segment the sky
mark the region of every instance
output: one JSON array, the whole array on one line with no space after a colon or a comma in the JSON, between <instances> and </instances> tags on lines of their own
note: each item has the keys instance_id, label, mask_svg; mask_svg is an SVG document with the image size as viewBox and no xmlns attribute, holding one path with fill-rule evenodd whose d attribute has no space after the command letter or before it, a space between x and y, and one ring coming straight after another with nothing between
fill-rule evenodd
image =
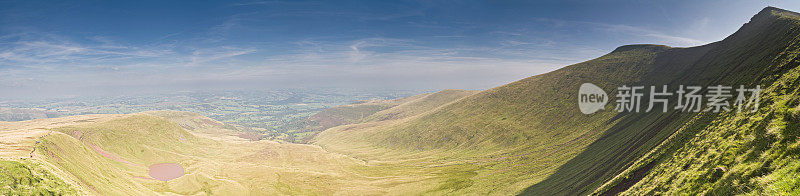
<instances>
[{"instance_id":1,"label":"sky","mask_svg":"<svg viewBox=\"0 0 800 196\"><path fill-rule=\"evenodd\" d=\"M487 89L601 56L622 45L647 43L683 47L697 46L720 40L734 32L765 6L771 6L800 12L800 2L743 0L725 1L499 1L493 0L455 1L269 1L61 1L53 2L0 0L0 99L115 95L131 93L196 90L233 90L289 88L332 88L422 90L453 89Z\"/></svg>"}]
</instances>

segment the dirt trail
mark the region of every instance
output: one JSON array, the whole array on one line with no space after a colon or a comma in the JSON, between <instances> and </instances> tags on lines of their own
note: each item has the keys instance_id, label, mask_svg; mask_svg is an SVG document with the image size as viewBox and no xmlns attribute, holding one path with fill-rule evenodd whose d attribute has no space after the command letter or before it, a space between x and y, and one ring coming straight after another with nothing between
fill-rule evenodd
<instances>
[{"instance_id":1,"label":"dirt trail","mask_svg":"<svg viewBox=\"0 0 800 196\"><path fill-rule=\"evenodd\" d=\"M117 155L104 150L101 148L95 145L88 142L83 142L86 144L90 146L94 151L107 158L115 161L125 163L134 166L140 167L144 167L145 166L141 165L128 161Z\"/></svg>"},{"instance_id":2,"label":"dirt trail","mask_svg":"<svg viewBox=\"0 0 800 196\"><path fill-rule=\"evenodd\" d=\"M14 159L21 158L31 158L35 151L35 146L39 143L41 138L51 133L50 129L63 126L106 121L114 119L124 115L85 115L83 116L75 116L58 118L40 119L26 121L10 122L0 122L0 158Z\"/></svg>"}]
</instances>

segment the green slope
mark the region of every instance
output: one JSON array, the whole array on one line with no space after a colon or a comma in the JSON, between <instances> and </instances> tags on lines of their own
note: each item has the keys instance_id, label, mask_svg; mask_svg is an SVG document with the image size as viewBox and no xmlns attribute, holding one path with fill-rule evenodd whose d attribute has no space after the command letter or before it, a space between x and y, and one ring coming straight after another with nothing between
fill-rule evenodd
<instances>
[{"instance_id":1,"label":"green slope","mask_svg":"<svg viewBox=\"0 0 800 196\"><path fill-rule=\"evenodd\" d=\"M732 86L739 85L754 86L758 84L765 86L798 65L793 54L797 52L798 20L793 13L773 8L766 8L754 17L738 31L722 41L699 47L682 49L677 49L676 53L661 54L660 60L655 63L658 70L644 80L652 84L668 84L674 87L680 84L706 86L719 84ZM635 120L622 125L619 129L609 129L608 134L591 145L580 155L566 163L560 170L546 180L527 189L528 193L537 193L542 190L547 191L552 187L564 183L580 182L572 192L587 193L618 173L638 157L653 148L655 144L685 125L690 116L694 119L694 114L667 113L669 114L652 113L645 115L639 115L628 117ZM623 158L609 157L595 157L599 153L610 150L608 146L615 143L620 146L614 156L627 156ZM678 60L686 61L687 54L702 55L694 61L676 63L672 62ZM640 139L620 142L618 138L639 134ZM599 165L590 170L575 170L574 168L588 167L585 165ZM634 149L627 147L642 144L642 139L649 139L644 146ZM640 118L658 118L659 120L646 121L636 120ZM673 68L677 66L691 66L680 71ZM578 175L574 172L584 172L592 175ZM648 127L630 129L638 125ZM614 132L617 130L629 130L625 132ZM604 165L616 164L610 168ZM702 121L698 123L709 123L709 121Z\"/></svg>"},{"instance_id":2,"label":"green slope","mask_svg":"<svg viewBox=\"0 0 800 196\"><path fill-rule=\"evenodd\" d=\"M450 89L432 93L423 94L391 100L377 100L365 101L358 103L330 108L311 116L304 122L307 135L301 143L305 143L312 139L320 132L332 127L349 124L388 120L394 120L414 116L434 109L469 95L476 93L476 91Z\"/></svg>"},{"instance_id":3,"label":"green slope","mask_svg":"<svg viewBox=\"0 0 800 196\"><path fill-rule=\"evenodd\" d=\"M394 160L407 159L409 153L417 153L421 157L432 157L441 162L466 161L478 166L470 171L477 173L469 179L476 182L458 191L497 194L520 193L537 195L588 194L630 166L691 120L697 114L676 112L616 113L611 103L603 111L590 115L581 114L577 107L577 89L584 82L594 83L614 95L616 87L624 85L669 85L674 88L681 84L702 86L719 85L768 85L796 66L794 53L799 51L794 46L799 29L793 13L768 7L738 31L724 40L703 46L688 48L676 48L654 45L637 45L623 46L602 57L478 93L419 116L391 123L367 123L329 129L318 136L316 143L332 151L381 160Z\"/></svg>"},{"instance_id":4,"label":"green slope","mask_svg":"<svg viewBox=\"0 0 800 196\"><path fill-rule=\"evenodd\" d=\"M200 146L214 146L216 142L206 139L199 138L183 130L178 125L157 117L146 115L139 115L106 122L56 128L53 133L43 138L36 148L40 158L51 163L68 174L68 179L75 181L81 186L86 188L86 193L106 195L111 194L126 194L149 195L160 193L194 194L203 188L195 186L172 186L152 180L147 180L148 165L159 163L178 163L188 167L197 161L190 156L200 156L215 152L209 149L196 148ZM214 180L196 176L190 176L180 181L184 183L203 184L214 184ZM104 155L100 152L106 152L111 155Z\"/></svg>"},{"instance_id":5,"label":"green slope","mask_svg":"<svg viewBox=\"0 0 800 196\"><path fill-rule=\"evenodd\" d=\"M360 122L367 122L389 120L394 120L406 118L418 115L432 110L464 97L477 93L477 91L461 90L449 89L433 93L427 94L423 94L423 96L403 103L399 105L380 111L361 119Z\"/></svg>"},{"instance_id":6,"label":"green slope","mask_svg":"<svg viewBox=\"0 0 800 196\"><path fill-rule=\"evenodd\" d=\"M793 195L800 194L800 166L800 109L798 105L800 101L800 68L794 68L766 89L762 98L762 108L756 113L742 113L728 112L718 115L700 115L663 144L656 150L600 189L596 193L615 193L623 191L631 185L635 183L626 193L631 195L652 194L674 194L678 193L728 195L726 194L785 195Z\"/></svg>"},{"instance_id":7,"label":"green slope","mask_svg":"<svg viewBox=\"0 0 800 196\"><path fill-rule=\"evenodd\" d=\"M56 119L9 123L0 128L21 138L29 138L37 141L29 146L32 156L21 158L32 163L41 163L46 170L53 171L52 175L32 169L27 162L22 166L13 161L7 169L13 172L9 180L0 174L0 192L21 193L52 192L75 193L83 195L212 195L335 195L366 194L371 195L436 193L441 190L449 190L453 187L463 187L464 183L452 180L471 173L454 168L422 168L418 165L382 162L369 162L326 151L317 146L273 141L250 141L228 135L234 130L225 129L223 124L192 113L168 111L157 111L125 115L103 115L68 117L82 120ZM186 171L183 176L167 181L159 181L149 176L149 165L161 163L177 163ZM50 130L35 137L27 135L31 130ZM0 165L0 169L6 169L4 165ZM450 184L441 188L440 184Z\"/></svg>"},{"instance_id":8,"label":"green slope","mask_svg":"<svg viewBox=\"0 0 800 196\"><path fill-rule=\"evenodd\" d=\"M71 185L65 183L59 178L54 175L37 164L26 160L20 161L4 160L0 160L0 195L76 195L77 191L72 188Z\"/></svg>"},{"instance_id":9,"label":"green slope","mask_svg":"<svg viewBox=\"0 0 800 196\"><path fill-rule=\"evenodd\" d=\"M768 64L777 66L778 70L789 70L783 73L775 72L757 83L767 87L762 94L762 105L759 111L754 113L740 113L728 112L717 115L703 114L697 116L657 148L595 192L595 194L613 194L625 191L625 195L658 194L674 194L678 193L726 195L735 194L770 195L795 195L800 194L800 152L800 108L798 104L800 100L800 69L798 59L800 44L800 14L768 7L758 15L762 18L753 18L754 22L770 19L777 25L771 27L783 25L791 27L790 31L778 28L771 28L777 34L782 33L791 39L789 46ZM774 77L779 77L772 82Z\"/></svg>"}]
</instances>

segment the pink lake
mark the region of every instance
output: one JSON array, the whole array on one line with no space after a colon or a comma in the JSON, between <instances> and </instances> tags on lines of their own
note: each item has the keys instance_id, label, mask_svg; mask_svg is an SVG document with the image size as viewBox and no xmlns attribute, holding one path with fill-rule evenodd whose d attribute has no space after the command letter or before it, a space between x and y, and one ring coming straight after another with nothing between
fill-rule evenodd
<instances>
[{"instance_id":1,"label":"pink lake","mask_svg":"<svg viewBox=\"0 0 800 196\"><path fill-rule=\"evenodd\" d=\"M182 166L176 163L157 163L159 164L154 164L149 167L149 175L153 178L158 179L156 180L166 181L174 179L180 177L184 174L184 170Z\"/></svg>"}]
</instances>

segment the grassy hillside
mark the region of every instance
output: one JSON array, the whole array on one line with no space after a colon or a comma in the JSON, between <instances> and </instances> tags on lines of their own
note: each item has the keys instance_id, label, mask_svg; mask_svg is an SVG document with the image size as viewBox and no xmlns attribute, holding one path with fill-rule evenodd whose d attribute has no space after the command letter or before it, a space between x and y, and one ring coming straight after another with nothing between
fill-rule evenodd
<instances>
[{"instance_id":1,"label":"grassy hillside","mask_svg":"<svg viewBox=\"0 0 800 196\"><path fill-rule=\"evenodd\" d=\"M800 110L798 106L800 102L800 68L794 68L768 87L763 94L761 110L753 113L742 113L728 112L718 115L699 115L697 120L691 121L673 137L666 141L650 154L642 159L635 165L600 189L595 193L618 193L635 183L625 194L630 195L653 194L674 194L678 193L723 195L730 194L777 195L793 195L800 194L800 182L796 180L800 171Z\"/></svg>"},{"instance_id":2,"label":"grassy hillside","mask_svg":"<svg viewBox=\"0 0 800 196\"><path fill-rule=\"evenodd\" d=\"M145 114L161 117L176 124L185 130L193 134L213 138L217 138L229 140L257 140L261 138L250 138L246 131L239 130L235 127L212 119L193 112L173 111L165 110L167 111L156 111L142 112Z\"/></svg>"},{"instance_id":3,"label":"grassy hillside","mask_svg":"<svg viewBox=\"0 0 800 196\"><path fill-rule=\"evenodd\" d=\"M398 105L375 113L366 117L360 119L360 122L382 121L387 120L396 120L418 115L437 108L464 97L477 93L477 91L459 90L450 89L441 91L435 93L425 94L416 99L406 101L403 103Z\"/></svg>"},{"instance_id":4,"label":"grassy hillside","mask_svg":"<svg viewBox=\"0 0 800 196\"><path fill-rule=\"evenodd\" d=\"M445 90L434 93L428 93L391 100L371 100L358 103L330 108L311 116L307 120L303 122L306 135L300 143L307 143L320 132L332 127L349 124L361 123L374 121L395 120L417 115L434 109L469 95L476 93L476 91L460 90L454 90Z\"/></svg>"},{"instance_id":5,"label":"grassy hillside","mask_svg":"<svg viewBox=\"0 0 800 196\"><path fill-rule=\"evenodd\" d=\"M677 60L687 60L682 58L686 54L676 53L663 55L657 63L658 70L647 78L655 84L668 84L674 88L678 84L708 86L717 84L736 86L740 85L753 86L758 85L767 86L791 69L798 66L795 54L799 51L797 47L798 23L797 18L786 18L793 13L768 7L755 16L737 32L722 41L695 48L678 49L677 52L703 55L693 62L676 64L670 62ZM651 128L635 130L655 136L644 135L658 140L650 139L645 148L639 148L634 151L618 151L617 155L629 155L624 159L603 157L599 158L594 158L600 149L606 150L605 145L618 142L612 138L602 138L586 149L583 156L579 156L564 165L562 171L555 174L545 181L531 187L528 191L546 190L553 184L576 181L570 177L578 175L562 175L575 172L573 167L599 163L592 160L600 160L605 159L605 163L625 163L612 167L606 167L602 176L594 175L579 177L588 183L579 184L582 194L592 190L587 188L597 187L624 169L640 156L654 147L653 141L660 141L686 124L691 118L697 118L693 113L678 114L673 113L661 115L657 113L664 120L647 122ZM678 70L672 69L676 65L689 65L688 69ZM623 126L642 125L642 122L633 121L630 125ZM631 144L638 145L638 142L629 142L620 144ZM702 119L698 123L711 123ZM558 181L552 181L548 179L562 179ZM666 78L658 76L671 76ZM673 106L676 101L672 100ZM705 114L712 116L716 114ZM603 180L592 180L596 178Z\"/></svg>"},{"instance_id":6,"label":"grassy hillside","mask_svg":"<svg viewBox=\"0 0 800 196\"><path fill-rule=\"evenodd\" d=\"M800 98L800 69L798 60L800 32L794 29L786 34L793 39L789 46L774 59L768 59L773 65L778 64L781 69L790 69L786 72L772 75L758 82L767 87L762 94L762 105L758 111L753 113L742 113L728 112L717 115L700 114L637 163L597 190L594 194L614 194L622 192L626 195L657 194L674 194L678 193L726 195L733 194L764 195L800 195L800 182L797 182L800 162ZM760 14L771 16L778 23L797 26L800 22L800 14L774 9L767 9ZM772 83L770 77L780 77Z\"/></svg>"},{"instance_id":7,"label":"grassy hillside","mask_svg":"<svg viewBox=\"0 0 800 196\"><path fill-rule=\"evenodd\" d=\"M656 45L637 45L623 46L602 57L475 94L416 117L391 122L351 125L330 129L317 136L316 143L332 151L361 157L382 160L405 160L415 153L422 157L434 157L439 162L456 165L465 162L478 166L473 168L472 185L458 191L468 192L508 194L518 193L538 195L565 194L588 194L630 166L692 120L696 114L679 112L619 113L613 110L614 103L607 105L606 109L591 115L580 114L577 107L577 88L584 82L594 83L614 95L616 87L624 85L671 85L673 93L679 85L769 85L797 65L794 54L799 52L795 45L799 27L793 13L768 7L738 31L724 40L707 45L689 48L674 48Z\"/></svg>"},{"instance_id":8,"label":"grassy hillside","mask_svg":"<svg viewBox=\"0 0 800 196\"><path fill-rule=\"evenodd\" d=\"M84 195L119 195L123 194L144 195L194 195L198 194L247 195L282 194L297 195L336 195L357 193L375 195L436 193L464 185L453 181L461 175L461 170L448 167L421 168L419 164L405 164L401 162L371 162L325 151L317 146L269 141L250 141L225 135L233 130L220 129L220 123L192 113L168 111L158 111L126 115L99 115L69 117L77 120L67 121L61 118L7 123L0 126L3 144L27 151L23 153L6 153L6 147L0 150L3 159L8 154L19 155L25 162L40 165L53 174L25 173L31 166L20 166L12 164L11 170L22 171L20 175L14 174L9 182L0 191L9 192L59 191ZM184 168L185 174L173 180L160 181L149 176L149 165L174 162ZM6 140L7 136L26 138L21 141ZM19 181L32 178L33 183ZM442 189L441 184L449 184L454 187L446 186ZM222 133L222 135L212 135L208 133Z\"/></svg>"},{"instance_id":9,"label":"grassy hillside","mask_svg":"<svg viewBox=\"0 0 800 196\"><path fill-rule=\"evenodd\" d=\"M419 95L391 100L368 100L353 104L330 108L309 117L310 120L315 122L326 129L332 127L347 124L351 124L360 122L365 118L380 111L384 110L409 102L428 96L429 94L423 94Z\"/></svg>"},{"instance_id":10,"label":"grassy hillside","mask_svg":"<svg viewBox=\"0 0 800 196\"><path fill-rule=\"evenodd\" d=\"M600 86L620 86L633 78L643 78L649 66L653 66L658 54L670 51L670 47L651 45L624 46L603 57L478 93L419 116L396 121L367 123L334 128L320 134L315 142L329 150L367 159L390 160L424 159L419 162L431 162L452 167L459 167L469 163L474 166L465 169L472 175L466 176L470 184L455 193L511 194L516 193L556 172L562 164L575 157L607 130L614 128L622 138L610 138L617 142L606 151L597 153L596 158L618 153L613 148L631 147L625 143L642 137L643 133L637 133L648 124L637 126L615 126L619 121L634 122L655 120L659 117L644 117L640 119L628 119L623 115L622 120L610 121L617 114L609 109L594 115L583 115L576 109L574 93L581 83L591 81L603 81ZM593 168L575 167L576 171L563 176L576 176L591 173ZM570 183L554 183L548 187L560 191L569 190ZM649 150L645 145L640 151L645 152ZM653 147L659 141L649 141ZM636 155L631 154L629 159L633 160ZM597 71L597 69L614 71Z\"/></svg>"},{"instance_id":11,"label":"grassy hillside","mask_svg":"<svg viewBox=\"0 0 800 196\"><path fill-rule=\"evenodd\" d=\"M0 160L0 195L73 195L78 193L71 185L65 183L59 178L35 163L28 161L24 161Z\"/></svg>"}]
</instances>

